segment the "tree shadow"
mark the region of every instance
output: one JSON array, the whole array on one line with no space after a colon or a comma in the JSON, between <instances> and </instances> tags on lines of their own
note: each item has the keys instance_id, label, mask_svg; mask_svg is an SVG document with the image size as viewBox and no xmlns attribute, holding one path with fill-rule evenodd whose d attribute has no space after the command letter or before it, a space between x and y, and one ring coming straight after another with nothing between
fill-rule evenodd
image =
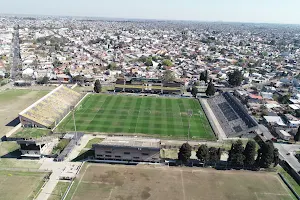
<instances>
[{"instance_id":1,"label":"tree shadow","mask_svg":"<svg viewBox=\"0 0 300 200\"><path fill-rule=\"evenodd\" d=\"M20 150L18 149L17 149L13 151L1 156L1 158L20 158L22 154Z\"/></svg>"},{"instance_id":2,"label":"tree shadow","mask_svg":"<svg viewBox=\"0 0 300 200\"><path fill-rule=\"evenodd\" d=\"M5 125L11 127L16 127L20 122L20 121L19 117L17 117L11 121L7 124Z\"/></svg>"}]
</instances>

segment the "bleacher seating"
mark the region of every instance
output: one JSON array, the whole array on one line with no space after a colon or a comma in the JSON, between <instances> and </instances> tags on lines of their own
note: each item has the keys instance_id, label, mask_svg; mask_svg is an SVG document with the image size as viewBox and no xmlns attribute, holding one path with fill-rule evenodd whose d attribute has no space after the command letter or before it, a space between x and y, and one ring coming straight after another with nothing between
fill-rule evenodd
<instances>
[{"instance_id":1,"label":"bleacher seating","mask_svg":"<svg viewBox=\"0 0 300 200\"><path fill-rule=\"evenodd\" d=\"M71 107L76 105L82 97L82 95L70 89L65 86L61 85L55 89L47 95L23 111L19 114L20 118L25 117L26 121L31 120L33 124L36 124L36 126L41 127L51 128L52 126L56 124L70 111ZM21 123L24 121L20 119Z\"/></svg>"},{"instance_id":2,"label":"bleacher seating","mask_svg":"<svg viewBox=\"0 0 300 200\"><path fill-rule=\"evenodd\" d=\"M238 135L239 133L246 132L250 129L257 126L257 122L249 115L247 111L239 101L229 93L225 92L218 96L209 99L208 102L211 108L219 122L226 135L229 137Z\"/></svg>"}]
</instances>

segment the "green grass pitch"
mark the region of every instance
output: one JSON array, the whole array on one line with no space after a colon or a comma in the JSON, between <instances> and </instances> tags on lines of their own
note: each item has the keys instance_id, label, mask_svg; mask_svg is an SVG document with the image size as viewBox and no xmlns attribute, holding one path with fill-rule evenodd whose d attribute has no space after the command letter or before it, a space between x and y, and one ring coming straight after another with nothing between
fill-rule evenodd
<instances>
[{"instance_id":1,"label":"green grass pitch","mask_svg":"<svg viewBox=\"0 0 300 200\"><path fill-rule=\"evenodd\" d=\"M193 114L190 120L190 139L200 139L211 140L215 139L213 132L205 115L198 101L190 98L173 98L151 97L117 95L97 94L91 94L86 97L76 109L75 114L75 119L77 131L90 132L133 134L155 135L157 137L166 137L171 138L186 139L188 134L188 123L189 117L187 112L189 109L193 111ZM72 116L71 114L66 117L58 127L56 131L74 131L74 126Z\"/></svg>"}]
</instances>

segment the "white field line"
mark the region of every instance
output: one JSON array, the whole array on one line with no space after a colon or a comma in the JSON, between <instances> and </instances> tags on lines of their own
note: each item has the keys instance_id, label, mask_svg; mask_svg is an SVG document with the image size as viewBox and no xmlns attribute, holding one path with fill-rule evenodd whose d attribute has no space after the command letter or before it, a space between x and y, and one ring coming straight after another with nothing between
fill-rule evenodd
<instances>
[{"instance_id":1,"label":"white field line","mask_svg":"<svg viewBox=\"0 0 300 200\"><path fill-rule=\"evenodd\" d=\"M259 200L259 198L256 192L254 192L255 195L257 200Z\"/></svg>"},{"instance_id":2,"label":"white field line","mask_svg":"<svg viewBox=\"0 0 300 200\"><path fill-rule=\"evenodd\" d=\"M138 123L140 111L141 104L140 106L139 107L137 120L136 123L134 130L134 133L136 133L136 128ZM142 99L141 103L142 104L144 97L142 97Z\"/></svg>"},{"instance_id":3,"label":"white field line","mask_svg":"<svg viewBox=\"0 0 300 200\"><path fill-rule=\"evenodd\" d=\"M86 172L89 167L89 165L87 165L85 170L80 179L77 186L76 187L73 194L72 193L72 197L70 199L72 200L81 182Z\"/></svg>"},{"instance_id":4,"label":"white field line","mask_svg":"<svg viewBox=\"0 0 300 200\"><path fill-rule=\"evenodd\" d=\"M112 188L109 195L108 200L112 199L111 198L112 193L114 189L115 188Z\"/></svg>"},{"instance_id":5,"label":"white field line","mask_svg":"<svg viewBox=\"0 0 300 200\"><path fill-rule=\"evenodd\" d=\"M180 171L181 173L181 181L182 185L183 197L184 200L186 199L185 189L184 188L184 184L183 177L182 170Z\"/></svg>"},{"instance_id":6,"label":"white field line","mask_svg":"<svg viewBox=\"0 0 300 200\"><path fill-rule=\"evenodd\" d=\"M92 122L98 113L99 110L98 110L93 117L93 119L89 122ZM107 97L106 96L100 107L100 109L103 105ZM85 110L84 113L86 112Z\"/></svg>"},{"instance_id":7,"label":"white field line","mask_svg":"<svg viewBox=\"0 0 300 200\"><path fill-rule=\"evenodd\" d=\"M288 187L287 189L287 186L282 182L284 181L280 179L279 176L276 176L276 177L281 184L283 188L286 188L284 189L288 192L286 193L292 198L290 199L294 199L292 195L291 196L291 191L290 191Z\"/></svg>"}]
</instances>

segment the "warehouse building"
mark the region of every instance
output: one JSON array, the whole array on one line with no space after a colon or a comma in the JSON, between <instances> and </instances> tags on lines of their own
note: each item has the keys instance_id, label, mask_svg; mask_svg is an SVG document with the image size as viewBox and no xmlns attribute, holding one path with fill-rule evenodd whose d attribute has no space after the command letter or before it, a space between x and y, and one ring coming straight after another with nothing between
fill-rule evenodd
<instances>
[{"instance_id":1,"label":"warehouse building","mask_svg":"<svg viewBox=\"0 0 300 200\"><path fill-rule=\"evenodd\" d=\"M104 140L98 144L94 144L93 147L95 154L95 158L99 160L112 160L123 161L144 162L160 162L160 155L161 143L159 139L145 139L137 138L115 137L109 137Z\"/></svg>"}]
</instances>

